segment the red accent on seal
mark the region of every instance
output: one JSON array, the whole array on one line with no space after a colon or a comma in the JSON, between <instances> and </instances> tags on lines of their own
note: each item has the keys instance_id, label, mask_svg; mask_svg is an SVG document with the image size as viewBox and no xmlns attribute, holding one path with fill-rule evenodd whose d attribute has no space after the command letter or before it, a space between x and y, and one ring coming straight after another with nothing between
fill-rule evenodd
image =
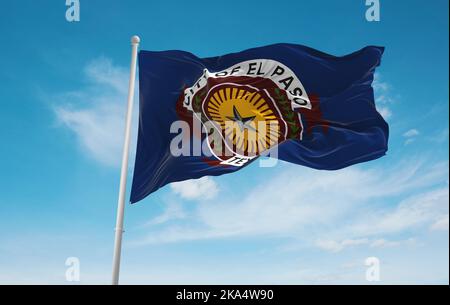
<instances>
[{"instance_id":1,"label":"red accent on seal","mask_svg":"<svg viewBox=\"0 0 450 305\"><path fill-rule=\"evenodd\" d=\"M312 108L311 110L303 108L299 110L305 123L307 125L305 130L307 134L312 134L312 129L316 126L321 126L324 132L327 133L329 128L329 121L323 119L323 114L320 108L320 99L318 95L314 94L309 94L310 99Z\"/></svg>"}]
</instances>

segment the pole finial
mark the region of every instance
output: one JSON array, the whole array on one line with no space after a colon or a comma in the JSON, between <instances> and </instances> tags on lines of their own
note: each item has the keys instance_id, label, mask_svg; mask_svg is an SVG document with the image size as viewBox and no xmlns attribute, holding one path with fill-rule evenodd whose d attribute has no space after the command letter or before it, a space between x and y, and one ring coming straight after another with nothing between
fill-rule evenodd
<instances>
[{"instance_id":1,"label":"pole finial","mask_svg":"<svg viewBox=\"0 0 450 305\"><path fill-rule=\"evenodd\" d=\"M132 35L131 42L133 44L139 44L140 42L140 37L136 35L134 35L133 37Z\"/></svg>"}]
</instances>

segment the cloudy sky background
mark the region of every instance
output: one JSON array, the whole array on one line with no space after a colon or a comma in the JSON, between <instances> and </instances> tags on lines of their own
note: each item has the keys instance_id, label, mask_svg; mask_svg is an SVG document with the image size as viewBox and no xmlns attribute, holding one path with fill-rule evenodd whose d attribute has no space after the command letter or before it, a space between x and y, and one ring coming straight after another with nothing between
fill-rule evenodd
<instances>
[{"instance_id":1,"label":"cloudy sky background","mask_svg":"<svg viewBox=\"0 0 450 305\"><path fill-rule=\"evenodd\" d=\"M448 85L448 1L381 1L381 22L368 23L365 19L365 1L289 1L281 3L270 1L228 1L226 5L203 1L194 3L90 0L81 2L81 22L69 24L65 19L65 1L7 1L3 2L0 14L0 33L3 40L0 59L1 102L0 121L2 171L0 178L0 283L48 283L65 284L66 257L79 257L81 264L81 284L110 283L113 240L130 53L129 37L138 33L142 40L141 48L149 50L183 49L201 56L212 56L277 42L301 43L336 55L344 55L369 44L386 46L386 50L374 84L378 109L391 125L390 152L381 159L334 172L318 171L281 162L272 168L259 168L257 162L236 174L172 184L135 205L126 207L121 283L188 284L294 284L366 283L364 259L375 256L381 261L381 283L449 283L449 243ZM135 110L132 156L133 161L137 123Z\"/></svg>"}]
</instances>

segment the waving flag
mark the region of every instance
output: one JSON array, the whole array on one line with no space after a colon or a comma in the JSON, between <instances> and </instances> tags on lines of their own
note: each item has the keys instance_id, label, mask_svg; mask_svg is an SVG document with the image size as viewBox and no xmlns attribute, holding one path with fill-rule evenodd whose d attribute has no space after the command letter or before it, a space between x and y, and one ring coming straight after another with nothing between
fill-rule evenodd
<instances>
[{"instance_id":1,"label":"waving flag","mask_svg":"<svg viewBox=\"0 0 450 305\"><path fill-rule=\"evenodd\" d=\"M281 160L318 169L335 170L354 164L379 158L387 152L388 126L375 107L372 83L375 69L380 63L384 48L369 46L344 57L335 57L301 45L285 44L276 44L217 57L201 58L185 51L139 52L140 117L137 150L130 202L135 203L168 183L201 177L207 175L215 176L233 172L243 168L263 154L276 149L276 157Z\"/></svg>"}]
</instances>

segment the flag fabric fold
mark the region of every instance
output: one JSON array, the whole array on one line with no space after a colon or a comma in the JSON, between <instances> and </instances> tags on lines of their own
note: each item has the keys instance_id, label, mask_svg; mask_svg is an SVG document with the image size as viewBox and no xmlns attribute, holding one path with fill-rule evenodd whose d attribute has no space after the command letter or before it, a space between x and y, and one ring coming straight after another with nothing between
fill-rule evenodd
<instances>
[{"instance_id":1,"label":"flag fabric fold","mask_svg":"<svg viewBox=\"0 0 450 305\"><path fill-rule=\"evenodd\" d=\"M141 51L139 55L139 79L140 101L138 139L130 202L137 202L168 183L207 176L216 176L240 170L266 153L281 160L317 169L334 170L381 157L386 154L389 132L388 125L376 109L372 84L375 70L380 63L384 48L369 46L346 56L336 57L304 46L291 44L276 44L216 57L200 58L185 51L163 51L159 52Z\"/></svg>"}]
</instances>

